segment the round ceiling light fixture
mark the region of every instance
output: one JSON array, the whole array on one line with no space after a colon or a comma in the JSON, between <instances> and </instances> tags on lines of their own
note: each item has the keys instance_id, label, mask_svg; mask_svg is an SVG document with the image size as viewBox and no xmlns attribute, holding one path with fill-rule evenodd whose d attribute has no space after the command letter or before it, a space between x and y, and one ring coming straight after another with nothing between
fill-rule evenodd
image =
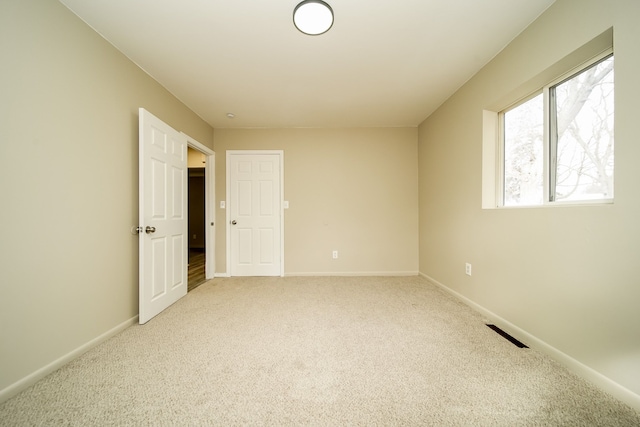
<instances>
[{"instance_id":1,"label":"round ceiling light fixture","mask_svg":"<svg viewBox=\"0 0 640 427\"><path fill-rule=\"evenodd\" d=\"M334 19L332 8L325 2L321 0L304 0L295 7L293 14L293 18L294 24L298 30L307 35L319 35L325 33L332 27Z\"/></svg>"}]
</instances>

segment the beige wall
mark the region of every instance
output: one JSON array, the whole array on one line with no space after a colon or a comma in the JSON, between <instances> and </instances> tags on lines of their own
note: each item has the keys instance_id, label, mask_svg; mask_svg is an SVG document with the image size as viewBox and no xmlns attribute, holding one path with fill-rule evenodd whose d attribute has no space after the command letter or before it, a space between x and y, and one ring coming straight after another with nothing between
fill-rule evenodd
<instances>
[{"instance_id":1,"label":"beige wall","mask_svg":"<svg viewBox=\"0 0 640 427\"><path fill-rule=\"evenodd\" d=\"M375 128L371 129L259 129L247 130L215 129L214 134L214 146L216 153L216 196L218 201L226 199L226 150L254 149L269 150L284 150L284 199L290 202L290 208L285 211L285 274L417 274L417 238L417 128ZM217 227L217 273L224 273L226 268L226 227ZM226 212L217 204L217 224L225 224ZM332 250L339 250L339 260L331 259Z\"/></svg>"},{"instance_id":2,"label":"beige wall","mask_svg":"<svg viewBox=\"0 0 640 427\"><path fill-rule=\"evenodd\" d=\"M206 155L195 149L188 147L188 154L187 163L189 168L204 168L206 163Z\"/></svg>"},{"instance_id":3,"label":"beige wall","mask_svg":"<svg viewBox=\"0 0 640 427\"><path fill-rule=\"evenodd\" d=\"M211 128L59 3L51 0L5 0L0 3L0 182L1 206L0 221L0 393L6 388L137 315L138 311L138 239L129 232L137 223L138 166L138 107L143 107L174 127L211 147L213 132Z\"/></svg>"},{"instance_id":4,"label":"beige wall","mask_svg":"<svg viewBox=\"0 0 640 427\"><path fill-rule=\"evenodd\" d=\"M611 380L610 389L638 405L640 400L640 279L636 271L640 254L640 169L638 165L640 154L638 119L640 92L640 25L640 2L633 0L558 0L555 4L419 127L420 272L510 323L518 331L535 337L572 363L574 367L605 385ZM615 204L602 206L481 210L482 142L482 111L612 26L614 30L616 101ZM473 277L464 276L465 261L473 264Z\"/></svg>"}]
</instances>

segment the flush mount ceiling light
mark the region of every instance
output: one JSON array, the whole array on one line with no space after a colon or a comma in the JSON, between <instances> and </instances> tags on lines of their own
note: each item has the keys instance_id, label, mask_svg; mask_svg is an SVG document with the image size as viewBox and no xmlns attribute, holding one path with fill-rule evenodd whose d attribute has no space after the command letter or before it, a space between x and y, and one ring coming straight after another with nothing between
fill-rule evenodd
<instances>
[{"instance_id":1,"label":"flush mount ceiling light","mask_svg":"<svg viewBox=\"0 0 640 427\"><path fill-rule=\"evenodd\" d=\"M319 35L325 33L332 27L334 19L332 8L325 2L321 0L304 0L295 7L293 14L293 18L294 24L298 30L307 35Z\"/></svg>"}]
</instances>

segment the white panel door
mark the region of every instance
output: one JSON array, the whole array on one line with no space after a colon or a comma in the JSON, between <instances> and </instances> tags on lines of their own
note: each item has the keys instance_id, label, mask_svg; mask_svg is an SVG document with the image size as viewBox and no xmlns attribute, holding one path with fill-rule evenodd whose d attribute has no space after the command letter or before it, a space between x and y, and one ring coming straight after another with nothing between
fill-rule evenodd
<instances>
[{"instance_id":1,"label":"white panel door","mask_svg":"<svg viewBox=\"0 0 640 427\"><path fill-rule=\"evenodd\" d=\"M246 154L228 153L229 179L229 199L230 237L230 272L232 276L279 276L283 275L281 259L282 240L281 231L281 164L282 158L281 154Z\"/></svg>"},{"instance_id":2,"label":"white panel door","mask_svg":"<svg viewBox=\"0 0 640 427\"><path fill-rule=\"evenodd\" d=\"M142 108L139 112L139 222L142 230L139 236L139 324L145 323L187 293L187 242L188 224L186 208L187 174L187 138Z\"/></svg>"}]
</instances>

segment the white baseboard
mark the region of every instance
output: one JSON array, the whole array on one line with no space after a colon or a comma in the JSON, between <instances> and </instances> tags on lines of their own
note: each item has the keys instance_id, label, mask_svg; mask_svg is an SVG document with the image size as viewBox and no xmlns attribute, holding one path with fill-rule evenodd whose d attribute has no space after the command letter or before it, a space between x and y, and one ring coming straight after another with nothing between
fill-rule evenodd
<instances>
[{"instance_id":1,"label":"white baseboard","mask_svg":"<svg viewBox=\"0 0 640 427\"><path fill-rule=\"evenodd\" d=\"M480 305L436 280L423 273L418 273L431 283L450 294L486 317L499 327L529 346L534 348L549 356L560 363L572 372L595 385L606 392L635 409L640 410L640 395L637 394L563 352L506 320Z\"/></svg>"},{"instance_id":2,"label":"white baseboard","mask_svg":"<svg viewBox=\"0 0 640 427\"><path fill-rule=\"evenodd\" d=\"M0 391L0 403L4 402L37 382L94 347L119 333L130 326L136 324L138 320L138 315L120 324L65 355L43 367L28 375L20 380Z\"/></svg>"},{"instance_id":3,"label":"white baseboard","mask_svg":"<svg viewBox=\"0 0 640 427\"><path fill-rule=\"evenodd\" d=\"M395 276L419 276L419 271L395 271L391 272L387 271L381 272L372 272L368 271L366 272L288 272L284 274L284 277L302 277L325 276L333 276L354 277L361 276L365 277L380 276L386 276L390 277ZM216 273L214 277L228 278L232 276L227 273Z\"/></svg>"},{"instance_id":4,"label":"white baseboard","mask_svg":"<svg viewBox=\"0 0 640 427\"><path fill-rule=\"evenodd\" d=\"M354 277L360 276L365 277L382 276L386 277L401 276L417 276L419 273L416 271L372 271L367 271L365 272L291 272L285 273L285 277L293 277L297 276L300 277L323 276L331 276Z\"/></svg>"},{"instance_id":5,"label":"white baseboard","mask_svg":"<svg viewBox=\"0 0 640 427\"><path fill-rule=\"evenodd\" d=\"M286 272L283 277L303 277L326 276L331 276L354 277L361 276L365 277L382 276L388 277L399 276L419 276L419 271L367 271L365 272ZM227 273L215 273L214 277L227 278L231 277L231 275Z\"/></svg>"}]
</instances>

